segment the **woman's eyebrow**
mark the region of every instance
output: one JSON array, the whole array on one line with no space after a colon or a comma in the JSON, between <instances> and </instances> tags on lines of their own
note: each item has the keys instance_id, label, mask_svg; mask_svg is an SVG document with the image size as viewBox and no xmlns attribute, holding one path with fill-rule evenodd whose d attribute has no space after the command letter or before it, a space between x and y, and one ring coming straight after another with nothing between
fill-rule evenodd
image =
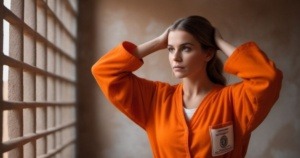
<instances>
[{"instance_id":1,"label":"woman's eyebrow","mask_svg":"<svg viewBox=\"0 0 300 158\"><path fill-rule=\"evenodd\" d=\"M184 43L180 44L180 46L184 46L189 45L194 46L194 44L187 42L188 43ZM167 47L172 47L174 46L169 44Z\"/></svg>"},{"instance_id":2,"label":"woman's eyebrow","mask_svg":"<svg viewBox=\"0 0 300 158\"><path fill-rule=\"evenodd\" d=\"M194 46L194 44L187 42L188 43L184 43L180 44L180 46L184 46L189 45Z\"/></svg>"}]
</instances>

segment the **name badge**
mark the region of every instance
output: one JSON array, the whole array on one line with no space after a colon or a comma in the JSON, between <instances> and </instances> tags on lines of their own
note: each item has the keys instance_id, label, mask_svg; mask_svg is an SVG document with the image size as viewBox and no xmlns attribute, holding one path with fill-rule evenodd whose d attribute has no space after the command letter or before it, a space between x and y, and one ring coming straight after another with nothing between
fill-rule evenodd
<instances>
[{"instance_id":1,"label":"name badge","mask_svg":"<svg viewBox=\"0 0 300 158\"><path fill-rule=\"evenodd\" d=\"M210 127L210 131L212 150L212 156L219 156L227 153L233 150L234 148L234 141L233 126L231 122L224 124Z\"/></svg>"}]
</instances>

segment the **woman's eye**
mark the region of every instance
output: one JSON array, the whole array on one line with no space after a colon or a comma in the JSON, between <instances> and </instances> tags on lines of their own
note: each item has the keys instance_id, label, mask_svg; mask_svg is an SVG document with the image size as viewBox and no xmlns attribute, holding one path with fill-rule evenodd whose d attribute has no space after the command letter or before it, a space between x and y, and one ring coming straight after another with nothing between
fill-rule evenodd
<instances>
[{"instance_id":1,"label":"woman's eye","mask_svg":"<svg viewBox=\"0 0 300 158\"><path fill-rule=\"evenodd\" d=\"M192 49L188 47L184 47L183 50L183 51L188 52L192 51L190 50Z\"/></svg>"},{"instance_id":2,"label":"woman's eye","mask_svg":"<svg viewBox=\"0 0 300 158\"><path fill-rule=\"evenodd\" d=\"M174 51L174 48L168 48L168 50L170 53Z\"/></svg>"}]
</instances>

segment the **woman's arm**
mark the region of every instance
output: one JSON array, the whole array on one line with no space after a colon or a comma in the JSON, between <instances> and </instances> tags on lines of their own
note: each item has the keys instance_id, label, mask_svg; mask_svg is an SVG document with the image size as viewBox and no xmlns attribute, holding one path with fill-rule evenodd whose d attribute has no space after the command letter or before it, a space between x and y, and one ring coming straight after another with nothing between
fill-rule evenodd
<instances>
[{"instance_id":1,"label":"woman's arm","mask_svg":"<svg viewBox=\"0 0 300 158\"><path fill-rule=\"evenodd\" d=\"M133 55L132 52L136 47L135 45L129 42L123 42L111 50L103 56L93 65L92 69L92 73L103 93L105 97L123 113L127 116L133 121L140 126L145 129L148 118L149 112L151 108L153 97L155 93L156 86L154 82L143 79L136 76L132 73L134 71L141 67L143 63L141 60Z\"/></svg>"},{"instance_id":2,"label":"woman's arm","mask_svg":"<svg viewBox=\"0 0 300 158\"><path fill-rule=\"evenodd\" d=\"M227 41L224 40L220 34L220 33L216 28L215 30L215 41L220 50L224 52L227 56L228 57L230 57L236 48L237 47L235 47L227 42Z\"/></svg>"},{"instance_id":3,"label":"woman's arm","mask_svg":"<svg viewBox=\"0 0 300 158\"><path fill-rule=\"evenodd\" d=\"M224 52L228 57L227 61L226 61L224 66L224 70L229 73L235 75L243 80L242 82L227 87L226 90L228 90L229 98L227 99L231 100L232 105L237 124L235 125L239 126L242 131L246 133L251 132L262 122L267 115L274 104L278 99L281 87L282 77L282 72L275 66L274 62L270 60L262 50L253 42L249 42L242 45L236 48L224 40L223 39L218 31L216 29L215 36L215 41L220 50Z\"/></svg>"},{"instance_id":4,"label":"woman's arm","mask_svg":"<svg viewBox=\"0 0 300 158\"><path fill-rule=\"evenodd\" d=\"M152 40L137 46L133 51L132 54L137 57L141 59L146 56L156 51L163 49L167 47L168 37L169 29L166 29L163 34L156 38Z\"/></svg>"},{"instance_id":5,"label":"woman's arm","mask_svg":"<svg viewBox=\"0 0 300 158\"><path fill-rule=\"evenodd\" d=\"M236 48L224 40L217 29L215 31L215 41L220 50L224 52L228 57L227 61L225 63L224 67L225 71L231 74L235 75L243 80L242 82L227 87L229 97L232 102L233 109L237 124L243 132L251 132L262 122L269 112L277 100L280 92L282 80L282 73L260 48L253 42L249 42L240 46Z\"/></svg>"},{"instance_id":6,"label":"woman's arm","mask_svg":"<svg viewBox=\"0 0 300 158\"><path fill-rule=\"evenodd\" d=\"M157 84L155 82L140 78L131 73L141 67L144 62L140 59L149 54L161 49L165 48L167 44L167 39L168 31L166 30L163 34L156 38L152 40L141 45L137 46L132 43L128 42L124 42L119 45L110 51L102 57L94 64L92 68L92 72L98 84L102 90L103 94L121 111L132 120L136 123L143 128L147 128L146 127L148 116L151 110L152 105L155 100L153 99L156 92L156 88Z\"/></svg>"}]
</instances>

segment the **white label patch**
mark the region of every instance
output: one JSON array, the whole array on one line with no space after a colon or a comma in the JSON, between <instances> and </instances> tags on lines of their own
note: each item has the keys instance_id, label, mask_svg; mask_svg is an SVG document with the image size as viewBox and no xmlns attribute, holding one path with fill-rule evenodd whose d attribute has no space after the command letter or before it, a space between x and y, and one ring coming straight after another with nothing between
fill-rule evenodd
<instances>
[{"instance_id":1,"label":"white label patch","mask_svg":"<svg viewBox=\"0 0 300 158\"><path fill-rule=\"evenodd\" d=\"M210 129L211 140L212 150L212 156L219 156L229 152L233 150L234 146L234 139L233 132L233 128L232 124L228 124L224 126L220 125L221 126L212 126Z\"/></svg>"}]
</instances>

